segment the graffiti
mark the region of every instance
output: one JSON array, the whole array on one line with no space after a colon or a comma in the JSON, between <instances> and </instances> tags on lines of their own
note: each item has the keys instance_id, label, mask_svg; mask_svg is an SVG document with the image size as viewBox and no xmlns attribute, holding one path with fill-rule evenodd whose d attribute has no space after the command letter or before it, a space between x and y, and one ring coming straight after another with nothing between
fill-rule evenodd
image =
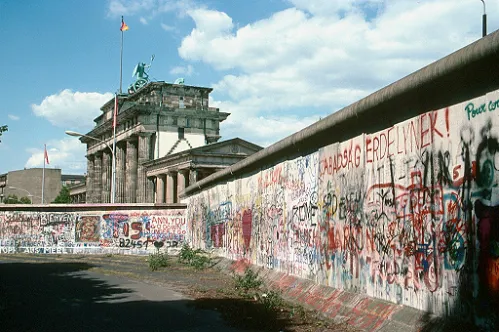
<instances>
[{"instance_id":1,"label":"graffiti","mask_svg":"<svg viewBox=\"0 0 499 332\"><path fill-rule=\"evenodd\" d=\"M425 113L374 133L365 133L345 141L321 147L312 153L278 163L253 174L248 174L229 183L217 184L188 198L188 222L196 247L214 246L221 255L274 269L342 290L346 290L440 314L459 308L471 308L474 304L473 293L494 294L499 291L496 237L493 213L476 203L483 201L496 210L499 203L499 118L489 116L499 105L499 91L463 103ZM230 212L224 212L222 205L230 201ZM482 103L488 112L480 112ZM477 267L480 281L475 277Z\"/></svg>"},{"instance_id":2,"label":"graffiti","mask_svg":"<svg viewBox=\"0 0 499 332\"><path fill-rule=\"evenodd\" d=\"M75 236L75 242L98 242L100 238L100 216L83 216L78 219L76 223Z\"/></svg>"},{"instance_id":3,"label":"graffiti","mask_svg":"<svg viewBox=\"0 0 499 332\"><path fill-rule=\"evenodd\" d=\"M465 112L467 113L467 117L469 121L473 118L480 115L481 114L485 114L487 111L492 112L496 110L499 106L499 99L494 101L489 101L488 105L485 103L481 104L477 106L472 102L468 103L465 107Z\"/></svg>"},{"instance_id":4,"label":"graffiti","mask_svg":"<svg viewBox=\"0 0 499 332\"><path fill-rule=\"evenodd\" d=\"M424 149L432 144L439 138L443 138L448 136L448 123L442 125L439 116L440 112L436 111L432 111L421 115L415 119L409 121L405 123L394 126L377 134L366 135L365 143L366 155L366 163L371 163L385 160L397 155L406 155L417 152Z\"/></svg>"},{"instance_id":5,"label":"graffiti","mask_svg":"<svg viewBox=\"0 0 499 332\"><path fill-rule=\"evenodd\" d=\"M151 245L156 241L166 241L168 249L186 241L186 232L187 224L184 210L167 210L165 211L129 211L98 214L80 214L76 212L66 213L0 212L0 252L5 253L23 252L40 254L85 253L101 253L116 248L129 250L136 253L146 252L155 248Z\"/></svg>"},{"instance_id":6,"label":"graffiti","mask_svg":"<svg viewBox=\"0 0 499 332\"><path fill-rule=\"evenodd\" d=\"M479 292L483 298L499 298L499 205L494 207L486 205L479 200L475 204L475 211L479 219L478 226L478 236L480 244L478 270L479 280Z\"/></svg>"},{"instance_id":7,"label":"graffiti","mask_svg":"<svg viewBox=\"0 0 499 332\"><path fill-rule=\"evenodd\" d=\"M353 141L351 145L333 156L323 158L320 162L320 175L323 176L327 174L331 175L336 173L342 169L347 169L358 168L361 163L361 147L358 145L353 146Z\"/></svg>"}]
</instances>

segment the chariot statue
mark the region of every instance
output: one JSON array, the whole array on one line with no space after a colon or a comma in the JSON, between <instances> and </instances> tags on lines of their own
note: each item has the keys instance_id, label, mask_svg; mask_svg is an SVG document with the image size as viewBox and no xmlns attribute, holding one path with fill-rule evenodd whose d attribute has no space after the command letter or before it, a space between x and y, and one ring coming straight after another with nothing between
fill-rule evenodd
<instances>
[{"instance_id":1,"label":"chariot statue","mask_svg":"<svg viewBox=\"0 0 499 332\"><path fill-rule=\"evenodd\" d=\"M154 55L152 55L151 58L150 62L147 66L147 64L143 62L139 62L135 67L133 71L132 77L136 77L136 81L133 83L128 87L128 91L130 94L134 93L139 89L146 85L149 81L149 76L147 72L147 71L151 66L154 59Z\"/></svg>"}]
</instances>

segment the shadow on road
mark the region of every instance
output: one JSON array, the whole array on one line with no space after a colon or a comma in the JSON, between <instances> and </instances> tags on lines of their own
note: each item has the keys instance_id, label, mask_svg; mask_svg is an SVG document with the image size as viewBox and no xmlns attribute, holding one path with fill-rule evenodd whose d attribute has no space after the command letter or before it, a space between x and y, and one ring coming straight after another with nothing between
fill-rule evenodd
<instances>
[{"instance_id":1,"label":"shadow on road","mask_svg":"<svg viewBox=\"0 0 499 332\"><path fill-rule=\"evenodd\" d=\"M118 287L98 278L89 277L85 272L93 266L85 263L0 263L0 330L5 331L221 331L238 331L242 330L261 331L275 330L288 331L290 322L278 318L275 314L267 313L254 302L236 301L229 299L209 299L166 301L153 301L143 300L134 295L134 290ZM263 315L257 317L258 312Z\"/></svg>"}]
</instances>

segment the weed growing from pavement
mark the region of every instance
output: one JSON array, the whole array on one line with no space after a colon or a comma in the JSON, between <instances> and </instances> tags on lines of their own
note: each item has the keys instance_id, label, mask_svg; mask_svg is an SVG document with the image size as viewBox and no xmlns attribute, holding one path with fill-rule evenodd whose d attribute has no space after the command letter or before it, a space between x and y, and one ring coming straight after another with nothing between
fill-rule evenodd
<instances>
[{"instance_id":1,"label":"weed growing from pavement","mask_svg":"<svg viewBox=\"0 0 499 332\"><path fill-rule=\"evenodd\" d=\"M166 253L160 253L159 250L155 253L149 255L148 260L149 266L151 270L152 271L156 271L160 268L169 266L168 265L168 257Z\"/></svg>"},{"instance_id":2,"label":"weed growing from pavement","mask_svg":"<svg viewBox=\"0 0 499 332\"><path fill-rule=\"evenodd\" d=\"M264 306L266 310L276 310L282 306L283 306L284 302L284 301L279 292L272 290L269 291L265 293L263 293L260 297L260 301Z\"/></svg>"},{"instance_id":3,"label":"weed growing from pavement","mask_svg":"<svg viewBox=\"0 0 499 332\"><path fill-rule=\"evenodd\" d=\"M178 258L179 262L189 265L197 269L202 269L209 265L211 261L209 257L203 255L203 251L200 249L193 250L188 244L184 244L181 249Z\"/></svg>"},{"instance_id":4,"label":"weed growing from pavement","mask_svg":"<svg viewBox=\"0 0 499 332\"><path fill-rule=\"evenodd\" d=\"M258 274L249 268L248 267L245 271L244 275L234 275L235 288L239 291L241 295L245 295L246 296L250 295L249 292L258 289L264 282L259 278Z\"/></svg>"}]
</instances>

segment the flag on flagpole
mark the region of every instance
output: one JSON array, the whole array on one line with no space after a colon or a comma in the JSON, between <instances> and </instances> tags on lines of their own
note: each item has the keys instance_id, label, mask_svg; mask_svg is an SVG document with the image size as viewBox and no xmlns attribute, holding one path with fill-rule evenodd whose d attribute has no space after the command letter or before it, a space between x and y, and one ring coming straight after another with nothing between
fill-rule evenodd
<instances>
[{"instance_id":1,"label":"flag on flagpole","mask_svg":"<svg viewBox=\"0 0 499 332\"><path fill-rule=\"evenodd\" d=\"M123 17L122 15L122 21L120 29L122 31L127 31L129 29L128 25L124 22Z\"/></svg>"},{"instance_id":2,"label":"flag on flagpole","mask_svg":"<svg viewBox=\"0 0 499 332\"><path fill-rule=\"evenodd\" d=\"M113 128L116 128L117 122L118 103L118 98L116 93L115 96L114 110L113 117Z\"/></svg>"},{"instance_id":3,"label":"flag on flagpole","mask_svg":"<svg viewBox=\"0 0 499 332\"><path fill-rule=\"evenodd\" d=\"M44 163L49 164L49 162L48 153L46 147L46 143L44 146Z\"/></svg>"}]
</instances>

